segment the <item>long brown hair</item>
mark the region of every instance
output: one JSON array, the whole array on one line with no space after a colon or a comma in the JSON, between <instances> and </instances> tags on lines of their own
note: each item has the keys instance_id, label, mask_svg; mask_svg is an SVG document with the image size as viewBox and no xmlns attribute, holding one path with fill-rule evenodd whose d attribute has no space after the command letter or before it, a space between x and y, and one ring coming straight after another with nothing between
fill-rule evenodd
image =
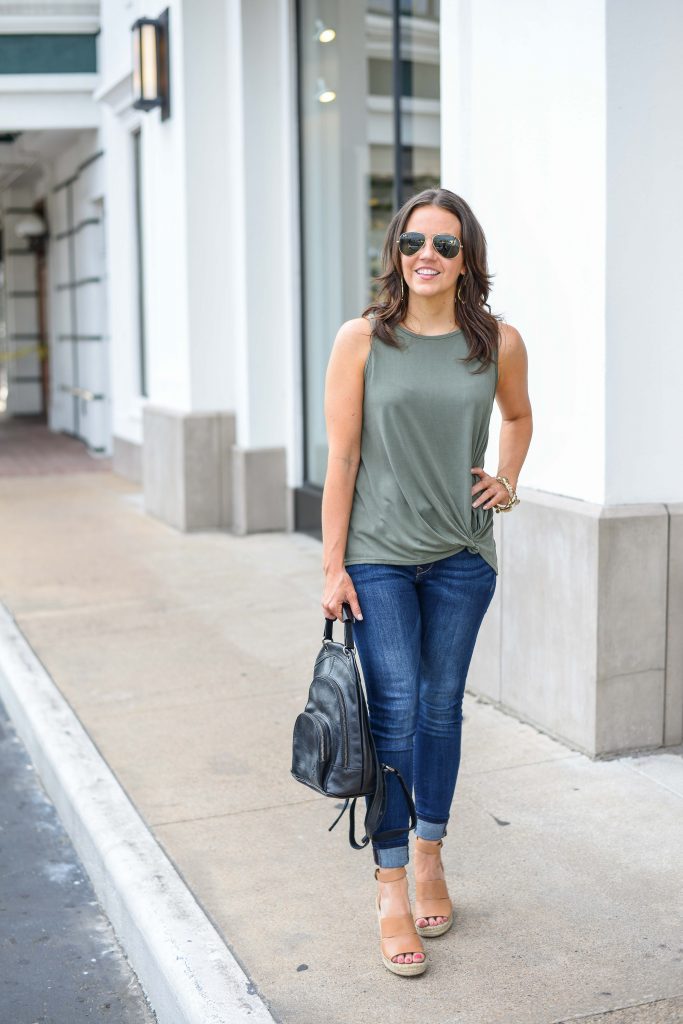
<instances>
[{"instance_id":1,"label":"long brown hair","mask_svg":"<svg viewBox=\"0 0 683 1024\"><path fill-rule=\"evenodd\" d=\"M373 314L372 324L373 334L390 347L403 348L393 328L404 321L408 308L408 288L402 298L402 267L397 242L412 212L418 207L432 205L448 210L459 219L462 229L461 234L466 272L456 287L455 310L470 352L464 362L479 360L482 365L478 372L484 372L498 353L499 339L498 323L504 318L492 313L487 301L493 276L488 274L485 236L481 226L466 201L448 189L435 188L424 190L407 200L392 219L387 229L381 257L383 272L375 279L381 286L376 300L363 310L362 316Z\"/></svg>"}]
</instances>

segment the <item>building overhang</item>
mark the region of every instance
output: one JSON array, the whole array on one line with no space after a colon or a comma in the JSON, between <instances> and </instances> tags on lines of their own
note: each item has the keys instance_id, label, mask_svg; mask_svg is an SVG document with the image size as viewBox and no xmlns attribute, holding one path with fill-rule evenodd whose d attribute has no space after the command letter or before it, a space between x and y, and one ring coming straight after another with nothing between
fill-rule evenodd
<instances>
[{"instance_id":1,"label":"building overhang","mask_svg":"<svg viewBox=\"0 0 683 1024\"><path fill-rule=\"evenodd\" d=\"M93 96L101 77L96 73L68 74L0 75L0 95L2 99L2 127L2 131L86 128L94 128L100 125L101 115Z\"/></svg>"}]
</instances>

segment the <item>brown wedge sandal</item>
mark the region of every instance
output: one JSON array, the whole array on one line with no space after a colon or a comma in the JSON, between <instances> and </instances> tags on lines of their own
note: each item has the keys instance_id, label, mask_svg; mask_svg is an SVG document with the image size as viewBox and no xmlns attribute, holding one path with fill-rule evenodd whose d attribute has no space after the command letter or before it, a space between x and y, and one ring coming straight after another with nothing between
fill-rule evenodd
<instances>
[{"instance_id":1,"label":"brown wedge sandal","mask_svg":"<svg viewBox=\"0 0 683 1024\"><path fill-rule=\"evenodd\" d=\"M380 930L382 960L388 970L398 975L417 975L423 973L426 968L426 955L421 941L417 933L413 919L409 913L401 915L382 917L380 911L380 899L378 891L376 899L376 907ZM382 882L398 881L406 876L405 866L399 868L383 869ZM395 963L391 958L397 955L416 952L422 953L424 957L422 961L407 963ZM375 878L377 881L380 868L375 869Z\"/></svg>"},{"instance_id":2,"label":"brown wedge sandal","mask_svg":"<svg viewBox=\"0 0 683 1024\"><path fill-rule=\"evenodd\" d=\"M451 901L448 895L446 880L420 881L416 879L415 888L415 908L414 915L415 921L441 916L448 918L444 923L420 927L415 923L416 931L420 936L435 937L443 934L450 929L453 923L453 909ZM418 836L415 843L419 845L420 851L432 854L440 854L444 841L426 841Z\"/></svg>"}]
</instances>

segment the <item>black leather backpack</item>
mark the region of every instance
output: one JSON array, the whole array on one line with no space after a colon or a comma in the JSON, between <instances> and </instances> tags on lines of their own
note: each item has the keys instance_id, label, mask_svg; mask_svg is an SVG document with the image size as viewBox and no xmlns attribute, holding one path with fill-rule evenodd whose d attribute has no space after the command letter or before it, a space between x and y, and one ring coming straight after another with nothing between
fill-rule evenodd
<instances>
[{"instance_id":1,"label":"black leather backpack","mask_svg":"<svg viewBox=\"0 0 683 1024\"><path fill-rule=\"evenodd\" d=\"M343 808L328 830L333 830L351 802L349 817L349 842L354 849L363 849L372 839L383 840L405 834L405 829L375 831L384 814L386 803L386 774L393 773L401 784L409 809L411 830L416 827L416 814L414 802L399 771L393 767L379 762L369 724L366 700L357 663L352 629L353 615L347 602L341 607L344 626L344 644L332 640L332 630L335 619L325 619L322 647L316 658L306 706L294 721L291 775L298 781L327 796L346 799ZM359 844L355 838L355 805L358 797L373 796L365 815L365 834Z\"/></svg>"}]
</instances>

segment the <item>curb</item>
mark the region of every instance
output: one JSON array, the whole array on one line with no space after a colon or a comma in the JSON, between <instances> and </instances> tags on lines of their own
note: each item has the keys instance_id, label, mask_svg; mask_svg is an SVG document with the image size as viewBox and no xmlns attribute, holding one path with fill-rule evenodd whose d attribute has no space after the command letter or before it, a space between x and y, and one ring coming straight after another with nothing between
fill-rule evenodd
<instances>
[{"instance_id":1,"label":"curb","mask_svg":"<svg viewBox=\"0 0 683 1024\"><path fill-rule=\"evenodd\" d=\"M0 696L73 843L105 911L160 1024L272 1024L275 1020L249 979L167 857L19 629L6 607L0 603Z\"/></svg>"}]
</instances>

